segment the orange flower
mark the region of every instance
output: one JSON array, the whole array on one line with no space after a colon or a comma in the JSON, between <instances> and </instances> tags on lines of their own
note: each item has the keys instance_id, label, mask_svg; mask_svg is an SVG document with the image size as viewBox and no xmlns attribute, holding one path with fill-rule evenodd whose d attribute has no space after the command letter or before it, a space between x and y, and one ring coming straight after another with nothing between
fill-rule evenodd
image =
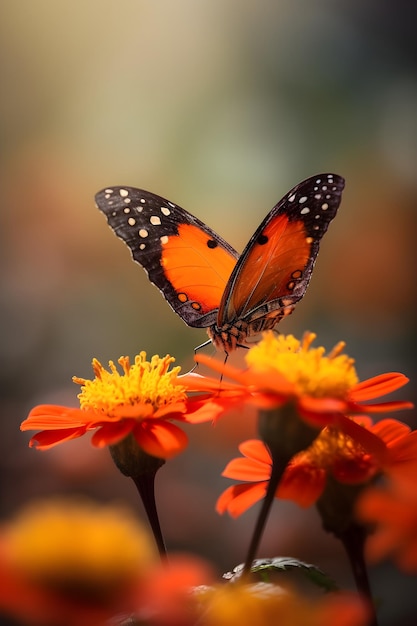
<instances>
[{"instance_id":1,"label":"orange flower","mask_svg":"<svg viewBox=\"0 0 417 626\"><path fill-rule=\"evenodd\" d=\"M14 518L0 528L0 611L27 625L39 626L49 624L60 626L101 626L117 613L135 610L137 596L147 578L149 570L157 561L151 538L147 532L125 508L108 505L98 505L87 500L56 499L36 501L27 506Z\"/></svg>"},{"instance_id":2,"label":"orange flower","mask_svg":"<svg viewBox=\"0 0 417 626\"><path fill-rule=\"evenodd\" d=\"M403 479L398 479L397 474L395 479L390 481L386 487L376 487L367 489L359 500L357 508L358 515L362 522L376 524L376 532L367 539L367 556L374 562L393 554L399 568L410 574L417 574L417 496L416 483L417 479L416 462L414 462L414 472Z\"/></svg>"},{"instance_id":3,"label":"orange flower","mask_svg":"<svg viewBox=\"0 0 417 626\"><path fill-rule=\"evenodd\" d=\"M93 359L94 380L73 377L74 382L83 386L79 395L80 409L53 405L41 405L34 408L21 426L21 430L41 430L30 441L29 445L44 450L63 442L82 436L87 432L93 430L92 444L97 447L112 446L132 434L137 443L147 454L163 459L170 458L182 451L187 444L187 435L170 420L199 422L214 418L221 408L214 403L197 397L187 398L186 392L187 377L179 378L180 367L169 368L175 359L169 356L162 358L154 355L149 363L146 359L146 352L140 352L132 366L128 357L121 357L118 361L124 373L119 373L114 363L110 360L108 372L97 359Z\"/></svg>"},{"instance_id":4,"label":"orange flower","mask_svg":"<svg viewBox=\"0 0 417 626\"><path fill-rule=\"evenodd\" d=\"M364 484L381 471L390 474L409 476L411 470L417 479L417 431L410 432L410 428L401 422L388 418L374 425L367 416L357 416L352 420L352 425L355 429L355 438L348 436L333 427L327 427L323 429L310 447L295 455L287 467L279 484L276 494L277 498L290 499L305 507L313 505L324 491L327 476L331 474L342 484ZM216 510L220 513L227 511L235 518L265 496L268 483L271 474L272 460L267 447L260 440L250 440L240 444L239 449L245 458L234 459L228 464L223 473L226 477L250 482L231 486L218 499Z\"/></svg>"},{"instance_id":5,"label":"orange flower","mask_svg":"<svg viewBox=\"0 0 417 626\"><path fill-rule=\"evenodd\" d=\"M241 402L248 402L265 409L282 406L288 403L294 404L299 416L313 426L320 428L336 422L340 429L351 428L343 416L347 414L384 412L413 407L412 403L401 401L368 404L364 403L397 390L408 382L407 378L399 373L386 373L359 383L354 366L354 360L342 353L345 344L340 341L327 356L323 347L312 348L311 345L315 338L314 333L306 333L301 342L291 336L275 335L271 331L263 334L263 339L246 353L247 368L243 371L229 365L221 363L204 355L197 355L196 360L236 382L234 386L229 382L219 393L219 381L202 377L200 382L195 378L195 390L209 390L222 394L225 409Z\"/></svg>"}]
</instances>

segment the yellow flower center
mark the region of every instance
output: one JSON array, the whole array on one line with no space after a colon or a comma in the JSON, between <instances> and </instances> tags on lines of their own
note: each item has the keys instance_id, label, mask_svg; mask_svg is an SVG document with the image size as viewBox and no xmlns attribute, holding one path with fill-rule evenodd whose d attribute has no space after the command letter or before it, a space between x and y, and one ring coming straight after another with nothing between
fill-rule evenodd
<instances>
[{"instance_id":1,"label":"yellow flower center","mask_svg":"<svg viewBox=\"0 0 417 626\"><path fill-rule=\"evenodd\" d=\"M305 452L299 453L305 455L312 464L321 469L330 470L333 466L335 462L342 462L346 465L356 466L359 470L360 467L367 467L371 461L370 456L359 443L349 436L334 428L326 427L321 432L310 447Z\"/></svg>"},{"instance_id":2,"label":"yellow flower center","mask_svg":"<svg viewBox=\"0 0 417 626\"><path fill-rule=\"evenodd\" d=\"M109 371L107 371L97 359L93 359L93 370L96 377L92 380L73 377L73 381L82 386L81 392L78 396L81 409L100 411L111 417L116 407L134 405L139 403L150 404L155 409L167 404L185 401L186 395L184 387L178 382L177 378L181 368L177 366L169 370L170 365L176 360L168 355L162 358L156 355L152 357L150 362L146 360L146 353L142 352L135 357L135 361L132 366L128 357L119 357L118 362L124 372L120 374L113 361L109 362Z\"/></svg>"},{"instance_id":3,"label":"yellow flower center","mask_svg":"<svg viewBox=\"0 0 417 626\"><path fill-rule=\"evenodd\" d=\"M26 507L15 520L9 524L4 535L10 560L19 571L34 580L65 589L83 585L90 589L113 585L119 585L129 579L136 578L137 574L144 574L155 558L153 544L147 532L126 509L109 505L98 505L86 500L73 500L57 499L50 501L39 501Z\"/></svg>"},{"instance_id":4,"label":"yellow flower center","mask_svg":"<svg viewBox=\"0 0 417 626\"><path fill-rule=\"evenodd\" d=\"M276 371L294 384L298 395L309 395L315 397L324 397L329 396L342 399L346 394L358 381L353 359L342 353L345 346L344 342L339 342L326 357L324 347L311 348L312 343L317 336L313 333L305 333L301 342L292 336L276 335L272 332L266 332L260 342L249 350L246 357L247 364L257 372Z\"/></svg>"}]
</instances>

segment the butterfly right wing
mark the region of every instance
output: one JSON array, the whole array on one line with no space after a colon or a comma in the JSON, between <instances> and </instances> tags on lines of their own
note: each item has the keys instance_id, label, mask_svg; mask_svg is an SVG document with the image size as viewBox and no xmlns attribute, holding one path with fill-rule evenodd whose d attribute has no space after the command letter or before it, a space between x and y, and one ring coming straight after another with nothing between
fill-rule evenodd
<instances>
[{"instance_id":1,"label":"butterfly right wing","mask_svg":"<svg viewBox=\"0 0 417 626\"><path fill-rule=\"evenodd\" d=\"M195 327L208 327L216 322L218 309L225 287L239 255L229 244L201 221L177 205L155 194L137 188L117 186L101 190L95 197L98 208L106 215L109 225L117 236L123 240L130 249L133 259L141 265L147 273L150 281L158 287L169 304L187 325Z\"/></svg>"}]
</instances>

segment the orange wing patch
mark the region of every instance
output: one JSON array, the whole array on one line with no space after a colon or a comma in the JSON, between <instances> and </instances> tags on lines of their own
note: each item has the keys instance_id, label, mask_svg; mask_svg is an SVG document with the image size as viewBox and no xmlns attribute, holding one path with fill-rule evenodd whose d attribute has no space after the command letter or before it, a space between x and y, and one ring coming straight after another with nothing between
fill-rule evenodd
<instances>
[{"instance_id":1,"label":"orange wing patch","mask_svg":"<svg viewBox=\"0 0 417 626\"><path fill-rule=\"evenodd\" d=\"M227 282L236 263L236 259L231 255L206 233L196 226L189 224L178 225L178 235L168 236L162 240L161 266L167 279L171 284L177 293L178 299L181 303L192 301L192 307L204 314L218 308Z\"/></svg>"},{"instance_id":2,"label":"orange wing patch","mask_svg":"<svg viewBox=\"0 0 417 626\"><path fill-rule=\"evenodd\" d=\"M312 238L307 236L303 222L295 220L289 221L287 216L283 215L269 223L257 238L247 255L241 271L237 275L230 304L238 316L242 315L268 301L292 295L297 285L303 278L305 270L310 258Z\"/></svg>"}]
</instances>

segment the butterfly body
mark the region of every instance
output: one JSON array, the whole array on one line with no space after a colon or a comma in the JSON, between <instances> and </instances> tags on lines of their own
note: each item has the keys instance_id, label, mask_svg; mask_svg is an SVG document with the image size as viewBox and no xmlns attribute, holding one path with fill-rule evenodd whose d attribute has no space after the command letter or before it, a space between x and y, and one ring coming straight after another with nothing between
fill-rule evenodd
<instances>
[{"instance_id":1,"label":"butterfly body","mask_svg":"<svg viewBox=\"0 0 417 626\"><path fill-rule=\"evenodd\" d=\"M302 298L309 283L321 240L336 212L340 203L344 181L339 175L323 174L308 179L293 188L270 212L259 226L240 256L228 243L202 222L177 205L155 194L131 187L113 187L102 190L96 196L97 207L106 215L110 227L129 247L133 257L146 271L150 280L159 288L172 308L190 327L207 328L208 335L216 347L229 352L245 342L248 337L273 327L285 316L292 312L297 301Z\"/></svg>"}]
</instances>

